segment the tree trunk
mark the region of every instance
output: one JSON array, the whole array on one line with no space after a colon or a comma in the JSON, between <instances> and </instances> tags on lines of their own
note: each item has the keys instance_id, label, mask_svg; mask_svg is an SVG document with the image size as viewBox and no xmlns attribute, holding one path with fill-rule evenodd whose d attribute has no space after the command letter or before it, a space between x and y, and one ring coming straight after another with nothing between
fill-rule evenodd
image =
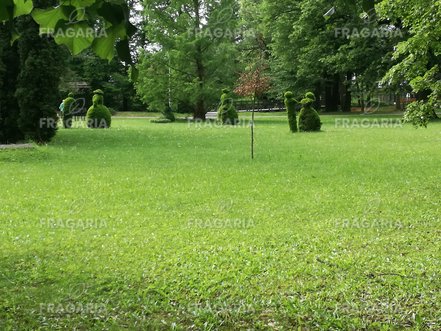
<instances>
[{"instance_id":1,"label":"tree trunk","mask_svg":"<svg viewBox=\"0 0 441 331\"><path fill-rule=\"evenodd\" d=\"M364 113L365 113L365 97L363 87L361 87L360 90L360 98L361 112Z\"/></svg>"},{"instance_id":2,"label":"tree trunk","mask_svg":"<svg viewBox=\"0 0 441 331\"><path fill-rule=\"evenodd\" d=\"M201 98L199 98L196 104L195 110L194 113L194 119L197 120L204 120L205 122L206 118L205 103L203 99Z\"/></svg>"},{"instance_id":3,"label":"tree trunk","mask_svg":"<svg viewBox=\"0 0 441 331\"><path fill-rule=\"evenodd\" d=\"M339 91L339 79L338 75L332 77L332 80L327 81L325 87L325 111L329 112L333 112L338 111L338 107L340 98Z\"/></svg>"},{"instance_id":4,"label":"tree trunk","mask_svg":"<svg viewBox=\"0 0 441 331\"><path fill-rule=\"evenodd\" d=\"M396 93L395 96L395 109L399 111L403 110L402 109L401 98L401 93Z\"/></svg>"},{"instance_id":5,"label":"tree trunk","mask_svg":"<svg viewBox=\"0 0 441 331\"><path fill-rule=\"evenodd\" d=\"M320 83L319 83L317 84L316 84L314 92L315 94L316 99L314 103L314 107L317 111L321 111L321 107L322 103L321 98L322 100L322 87Z\"/></svg>"},{"instance_id":6,"label":"tree trunk","mask_svg":"<svg viewBox=\"0 0 441 331\"><path fill-rule=\"evenodd\" d=\"M351 93L350 89L351 77L352 77L351 73L347 73L346 75L340 75L340 80L339 84L340 100L341 110L344 112L350 112L351 110Z\"/></svg>"},{"instance_id":7,"label":"tree trunk","mask_svg":"<svg viewBox=\"0 0 441 331\"><path fill-rule=\"evenodd\" d=\"M196 52L195 57L196 69L198 81L198 96L195 109L194 115L194 119L206 120L206 115L204 95L203 90L204 92L205 72L205 67L203 63L203 52L202 47L199 40L196 43ZM193 0L194 8L196 16L195 19L195 31L199 31L201 22L200 13L200 0Z\"/></svg>"}]
</instances>

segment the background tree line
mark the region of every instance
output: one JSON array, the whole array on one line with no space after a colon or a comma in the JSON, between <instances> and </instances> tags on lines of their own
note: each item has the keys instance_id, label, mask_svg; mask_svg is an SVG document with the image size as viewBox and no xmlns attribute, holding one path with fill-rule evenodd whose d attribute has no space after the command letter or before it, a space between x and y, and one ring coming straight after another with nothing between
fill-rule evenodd
<instances>
[{"instance_id":1,"label":"background tree line","mask_svg":"<svg viewBox=\"0 0 441 331\"><path fill-rule=\"evenodd\" d=\"M90 102L90 92L98 88L104 90L108 106L116 111L139 110L163 111L167 108L180 112L193 113L195 118L204 118L207 111L215 109L222 87L235 88L243 74L256 70L270 80L270 89L258 97L282 100L284 91L290 90L300 96L310 89L317 95L316 107L323 104L326 111L350 111L353 100L358 100L363 110L379 87L395 95L398 107L402 93L412 92L417 101L409 107L409 120L424 126L429 119L436 116L441 90L440 58L441 50L440 3L427 0L401 0L393 1L358 0L350 2L342 0L281 0L276 2L267 0L118 0L111 4L103 0L87 1L87 21L72 24L77 31L83 26L93 26L104 20L107 37L91 40L81 37L72 39L39 35L39 25L67 28L66 20L84 3L76 0L73 7L55 0L33 0L34 14L26 15L30 11L29 2L21 3L18 17L9 16L7 3L0 4L0 19L4 22L0 27L0 142L11 142L27 139L43 142L50 140L57 129L40 128L39 121L42 117L54 117L61 99L71 90ZM59 44L67 45L74 56ZM133 66L132 58L137 58L137 67Z\"/></svg>"},{"instance_id":2,"label":"background tree line","mask_svg":"<svg viewBox=\"0 0 441 331\"><path fill-rule=\"evenodd\" d=\"M318 97L316 106L323 104L326 111L350 111L353 100L357 100L362 110L367 107L380 87L385 92L395 95L396 106L400 109L400 100L403 93L412 92L418 100L431 106L433 116L439 94L439 71L440 55L439 48L440 28L435 23L441 14L440 4L429 1L380 1L368 0L344 1L281 0L276 2L267 0L239 1L173 1L144 0L142 4L146 26L144 32L146 42L139 59L140 79L137 84L137 90L142 99L152 107L160 109L170 101L175 111L192 109L196 118L203 118L210 105L218 99L220 88L235 85L242 73L258 65L271 80L271 89L261 97L282 99L283 91L292 90L299 96L312 89Z\"/></svg>"}]
</instances>

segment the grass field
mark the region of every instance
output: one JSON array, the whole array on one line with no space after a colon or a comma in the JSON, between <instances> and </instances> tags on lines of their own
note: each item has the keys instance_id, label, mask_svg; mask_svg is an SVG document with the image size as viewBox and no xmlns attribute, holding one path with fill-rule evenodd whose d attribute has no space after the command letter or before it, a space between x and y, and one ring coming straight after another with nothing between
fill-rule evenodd
<instances>
[{"instance_id":1,"label":"grass field","mask_svg":"<svg viewBox=\"0 0 441 331\"><path fill-rule=\"evenodd\" d=\"M111 130L61 129L52 144L32 149L0 151L0 330L118 330L122 329L139 330L240 330L394 330L398 329L437 330L441 329L441 180L440 165L441 123L434 123L424 130L387 124L383 118L355 116L349 122L341 116L322 116L324 133L290 134L285 116L260 116L256 122L256 159L249 158L249 128L245 120L238 128L224 128L211 124L151 124L148 119L114 119Z\"/></svg>"}]
</instances>

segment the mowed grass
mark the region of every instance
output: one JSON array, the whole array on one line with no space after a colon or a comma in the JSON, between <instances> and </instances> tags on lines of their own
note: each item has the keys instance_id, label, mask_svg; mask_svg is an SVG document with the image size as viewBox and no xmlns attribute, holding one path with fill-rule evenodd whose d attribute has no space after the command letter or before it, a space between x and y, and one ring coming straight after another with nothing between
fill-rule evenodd
<instances>
[{"instance_id":1,"label":"mowed grass","mask_svg":"<svg viewBox=\"0 0 441 331\"><path fill-rule=\"evenodd\" d=\"M323 133L290 134L285 116L260 116L256 121L256 159L249 158L249 128L245 122L238 128L183 123L153 124L147 119L115 119L111 130L61 129L51 145L28 150L0 151L0 330L44 330L65 329L88 330L188 330L293 330L393 330L397 329L436 330L441 329L441 179L440 166L441 122L417 130L409 126L380 127L375 117L352 116L350 126L342 125L343 116L323 116ZM362 119L373 122L372 127L356 127Z\"/></svg>"}]
</instances>

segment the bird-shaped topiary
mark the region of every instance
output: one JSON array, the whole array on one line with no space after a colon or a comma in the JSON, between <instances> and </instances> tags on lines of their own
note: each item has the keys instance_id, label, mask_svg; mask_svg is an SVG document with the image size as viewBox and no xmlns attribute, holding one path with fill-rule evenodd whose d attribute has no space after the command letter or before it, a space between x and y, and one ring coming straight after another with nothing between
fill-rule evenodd
<instances>
[{"instance_id":1,"label":"bird-shaped topiary","mask_svg":"<svg viewBox=\"0 0 441 331\"><path fill-rule=\"evenodd\" d=\"M284 94L284 98L285 96L284 102L288 116L288 120L290 129L290 131L294 133L298 131L296 113L299 107L298 105L298 101L294 98L294 96L292 92L289 91Z\"/></svg>"},{"instance_id":2,"label":"bird-shaped topiary","mask_svg":"<svg viewBox=\"0 0 441 331\"><path fill-rule=\"evenodd\" d=\"M103 103L103 96L104 94L102 90L98 89L93 92L94 93L92 101L93 101L93 104L88 110L86 117L87 124L89 128L110 128L111 124L111 113L107 107Z\"/></svg>"},{"instance_id":3,"label":"bird-shaped topiary","mask_svg":"<svg viewBox=\"0 0 441 331\"><path fill-rule=\"evenodd\" d=\"M234 125L237 124L238 120L238 114L234 105L233 99L230 95L230 91L226 88L222 90L221 101L218 111L217 118L220 123L225 124L230 124Z\"/></svg>"},{"instance_id":4,"label":"bird-shaped topiary","mask_svg":"<svg viewBox=\"0 0 441 331\"><path fill-rule=\"evenodd\" d=\"M311 91L305 94L305 98L300 101L302 107L300 111L299 118L299 123L298 127L300 132L320 131L321 125L320 117L316 110L312 106L315 100L315 96Z\"/></svg>"},{"instance_id":5,"label":"bird-shaped topiary","mask_svg":"<svg viewBox=\"0 0 441 331\"><path fill-rule=\"evenodd\" d=\"M72 121L75 102L74 95L73 93L69 93L67 98L63 100L63 105L62 110L63 108L62 115L62 120L64 128L71 128L72 126Z\"/></svg>"}]
</instances>

